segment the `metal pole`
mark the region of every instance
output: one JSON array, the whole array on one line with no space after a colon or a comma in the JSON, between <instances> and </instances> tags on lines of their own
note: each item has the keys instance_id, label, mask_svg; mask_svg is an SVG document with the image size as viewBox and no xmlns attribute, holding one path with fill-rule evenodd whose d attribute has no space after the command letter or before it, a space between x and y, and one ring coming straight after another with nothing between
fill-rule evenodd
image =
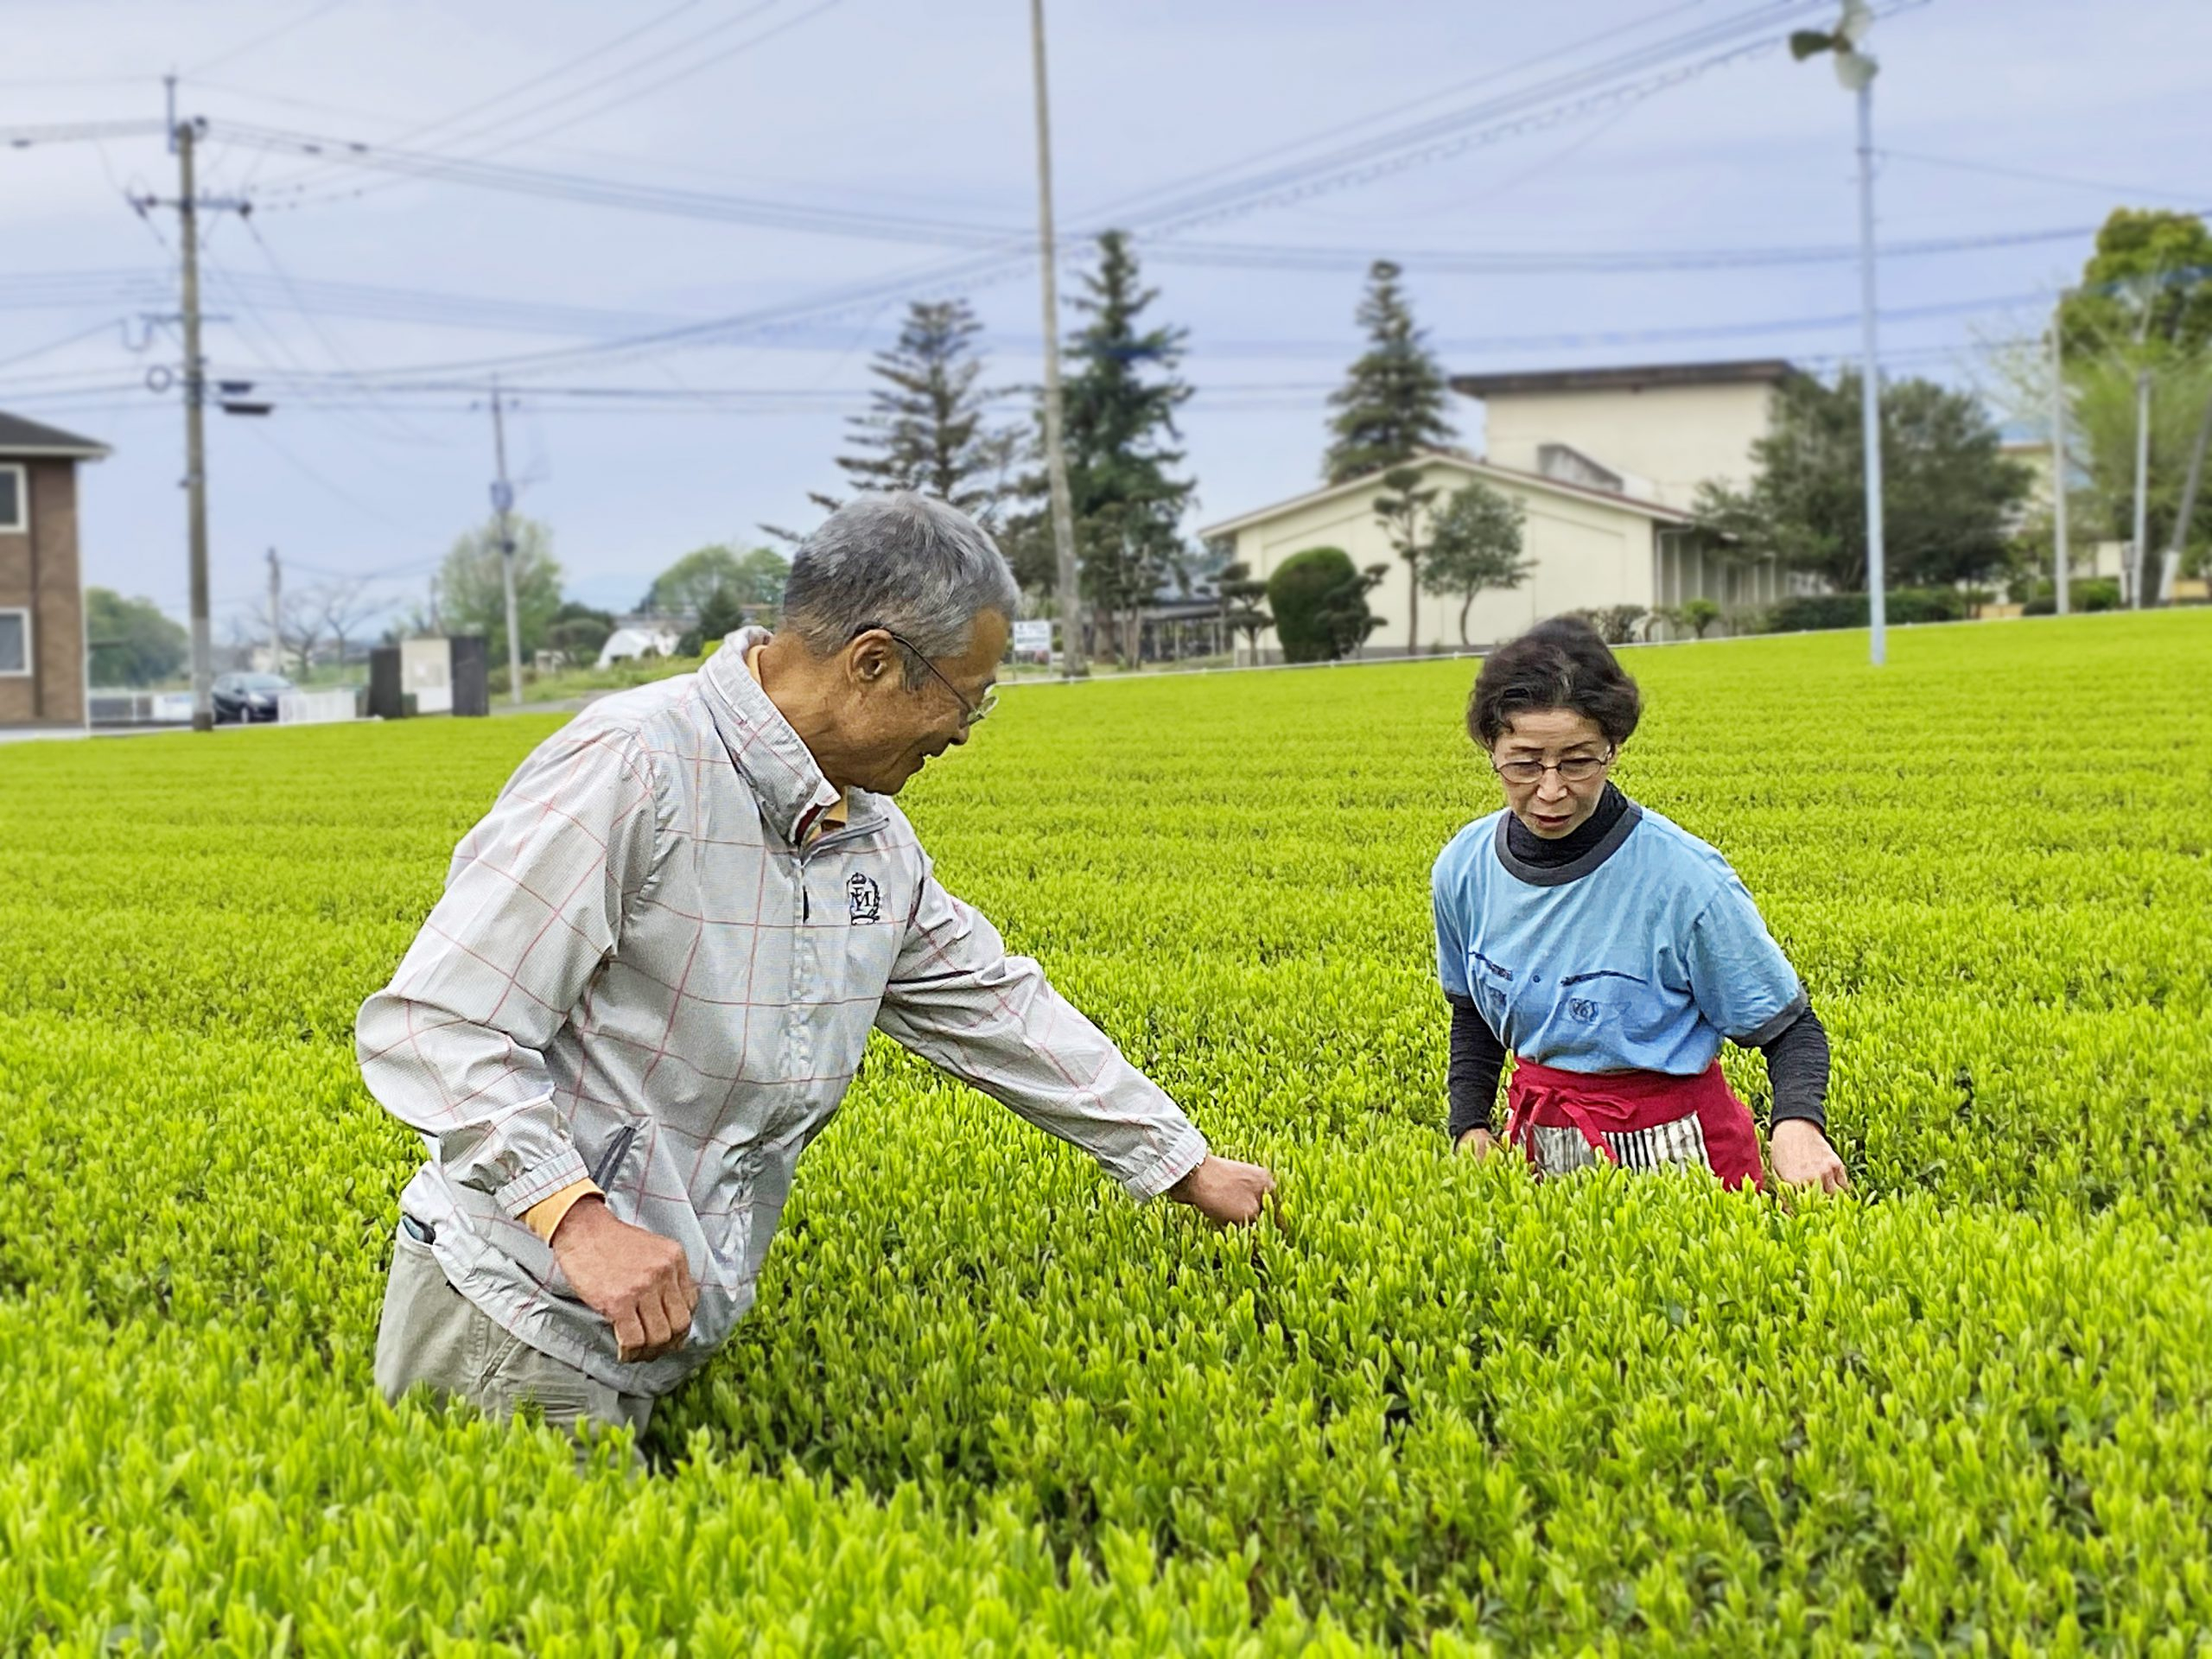
<instances>
[{"instance_id":1,"label":"metal pole","mask_svg":"<svg viewBox=\"0 0 2212 1659\"><path fill-rule=\"evenodd\" d=\"M2209 398L2200 423L2169 546L2163 559L2155 601L2161 606L2171 602L2195 508L2208 446L2212 446L2212 398Z\"/></svg>"},{"instance_id":2,"label":"metal pole","mask_svg":"<svg viewBox=\"0 0 2212 1659\"><path fill-rule=\"evenodd\" d=\"M2147 512L2147 474L2149 456L2151 372L2147 369L2138 372L2137 422L2133 543L2128 562L2130 608L2142 608L2144 578L2146 563Z\"/></svg>"},{"instance_id":3,"label":"metal pole","mask_svg":"<svg viewBox=\"0 0 2212 1659\"><path fill-rule=\"evenodd\" d=\"M182 255L182 313L188 516L190 631L194 731L207 731L213 728L204 430L204 365L201 354L194 167L194 127L188 122L173 128L180 168L180 231Z\"/></svg>"},{"instance_id":4,"label":"metal pole","mask_svg":"<svg viewBox=\"0 0 2212 1659\"><path fill-rule=\"evenodd\" d=\"M1056 587L1062 627L1062 673L1072 678L1088 671L1082 636L1083 609L1074 540L1071 499L1064 446L1064 416L1057 295L1056 251L1050 141L1048 82L1043 0L1031 0L1039 212L1039 244L1044 330L1044 437L1056 559Z\"/></svg>"},{"instance_id":5,"label":"metal pole","mask_svg":"<svg viewBox=\"0 0 2212 1659\"><path fill-rule=\"evenodd\" d=\"M1885 575L1877 332L1872 121L1872 73L1857 88L1859 149L1862 334L1862 417L1867 548L1867 575L1870 606L1870 661L1878 667L1885 662Z\"/></svg>"},{"instance_id":6,"label":"metal pole","mask_svg":"<svg viewBox=\"0 0 2212 1659\"><path fill-rule=\"evenodd\" d=\"M269 585L269 620L271 673L281 673L283 658L281 628L281 569L276 550L272 547L266 554L270 569Z\"/></svg>"},{"instance_id":7,"label":"metal pole","mask_svg":"<svg viewBox=\"0 0 2212 1659\"><path fill-rule=\"evenodd\" d=\"M512 487L508 480L504 441L503 403L496 375L491 389L498 477L493 493L498 518L504 586L511 702L518 708L523 701L523 691L515 565L516 545L511 526Z\"/></svg>"},{"instance_id":8,"label":"metal pole","mask_svg":"<svg viewBox=\"0 0 2212 1659\"><path fill-rule=\"evenodd\" d=\"M2070 568L2068 512L2067 403L2061 329L2063 295L2054 310L2051 328L2051 351L2053 381L2052 416L2052 470L2051 480L2055 539L2054 569L2054 614L2064 617L2069 611Z\"/></svg>"}]
</instances>

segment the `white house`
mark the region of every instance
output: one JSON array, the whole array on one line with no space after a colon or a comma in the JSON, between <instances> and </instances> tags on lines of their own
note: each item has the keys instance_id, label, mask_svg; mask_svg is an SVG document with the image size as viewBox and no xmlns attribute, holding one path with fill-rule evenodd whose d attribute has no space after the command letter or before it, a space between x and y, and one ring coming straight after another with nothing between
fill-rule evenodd
<instances>
[{"instance_id":1,"label":"white house","mask_svg":"<svg viewBox=\"0 0 2212 1659\"><path fill-rule=\"evenodd\" d=\"M671 628L641 626L627 626L616 628L605 641L596 664L602 669L616 662L649 656L668 657L675 654L682 636Z\"/></svg>"},{"instance_id":2,"label":"white house","mask_svg":"<svg viewBox=\"0 0 2212 1659\"><path fill-rule=\"evenodd\" d=\"M1418 461L1422 487L1437 489L1439 502L1470 481L1480 480L1519 502L1524 510L1523 553L1535 568L1519 588L1482 593L1468 608L1463 641L1460 598L1414 593L1411 570L1393 548L1373 504L1385 491L1377 474L1315 490L1208 527L1200 534L1231 542L1234 557L1262 581L1292 555L1314 547L1339 547L1358 569L1386 563L1389 575L1369 598L1370 608L1385 620L1369 641L1370 654L1405 653L1410 640L1423 652L1494 644L1522 632L1538 620L1571 610L1627 605L1651 609L1700 596L1726 605L1772 600L1782 591L1772 560L1741 565L1705 550L1681 508L1588 483L1440 449ZM1555 454L1547 461L1560 472L1574 467ZM1269 632L1262 636L1262 651L1280 649Z\"/></svg>"},{"instance_id":3,"label":"white house","mask_svg":"<svg viewBox=\"0 0 2212 1659\"><path fill-rule=\"evenodd\" d=\"M1753 477L1752 444L1773 429L1778 391L1799 372L1786 359L1763 359L1453 376L1452 389L1484 404L1486 458L1503 467L1545 474L1573 467L1587 481L1681 510L1693 507L1699 486L1710 480L1744 488Z\"/></svg>"},{"instance_id":4,"label":"white house","mask_svg":"<svg viewBox=\"0 0 2212 1659\"><path fill-rule=\"evenodd\" d=\"M2125 582L2132 542L2111 540L2095 536L2094 524L2085 523L2078 514L2069 524L2069 563L2073 578L2106 578ZM2053 512L2053 447L2048 436L2009 440L2001 446L2006 456L2030 467L2031 478L2029 495L2015 516L2015 530L2031 519L2047 518ZM2087 477L2069 446L2069 459L2073 477L2069 501Z\"/></svg>"}]
</instances>

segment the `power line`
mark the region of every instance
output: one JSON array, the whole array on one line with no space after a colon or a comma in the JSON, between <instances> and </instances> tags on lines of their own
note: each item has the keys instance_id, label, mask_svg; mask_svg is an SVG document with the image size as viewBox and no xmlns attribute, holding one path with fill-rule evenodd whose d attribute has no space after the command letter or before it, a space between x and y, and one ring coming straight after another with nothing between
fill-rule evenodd
<instances>
[{"instance_id":1,"label":"power line","mask_svg":"<svg viewBox=\"0 0 2212 1659\"><path fill-rule=\"evenodd\" d=\"M250 217L245 220L249 233L277 280L290 294L294 302L326 351L349 378L361 385L359 372L322 324L315 311L306 305L294 288L290 276ZM402 435L417 442L429 442L428 435L407 427L404 423L395 423Z\"/></svg>"},{"instance_id":2,"label":"power line","mask_svg":"<svg viewBox=\"0 0 2212 1659\"><path fill-rule=\"evenodd\" d=\"M182 72L188 77L244 55L338 9L346 0L326 0L324 3L288 19L276 26Z\"/></svg>"},{"instance_id":3,"label":"power line","mask_svg":"<svg viewBox=\"0 0 2212 1659\"><path fill-rule=\"evenodd\" d=\"M823 321L909 296L921 284L939 291L1006 277L1027 268L1028 238L1020 238L996 251L950 264L929 266L822 296L593 345L412 367L403 372L501 371L531 374L595 358L605 360L648 355L804 321Z\"/></svg>"},{"instance_id":4,"label":"power line","mask_svg":"<svg viewBox=\"0 0 2212 1659\"><path fill-rule=\"evenodd\" d=\"M256 238L278 274L270 277L224 268L216 272L226 294L240 307L478 329L574 334L603 334L687 326L687 320L671 316L289 276L264 238ZM1427 275L1648 274L1664 271L1840 264L1857 257L1848 244L1696 249L1532 250L1388 249L1391 257ZM0 278L0 309L78 308L86 305L156 306L171 302L173 277L165 271L124 269L25 273ZM1279 244L1165 244L1148 249L1148 257L1167 263L1235 268L1319 271L1362 269L1371 255L1364 251ZM2095 226L2082 226L1896 242L1879 250L1885 261L2077 239L2094 234Z\"/></svg>"},{"instance_id":5,"label":"power line","mask_svg":"<svg viewBox=\"0 0 2212 1659\"><path fill-rule=\"evenodd\" d=\"M1605 106L1624 95L1645 96L1754 51L1772 49L1783 37L1774 34L1746 43L1739 39L1691 66L1666 68L1624 88L1605 86L1605 78L1662 65L1682 49L1722 42L1807 10L1802 0L1764 6L1510 95L1387 133L1325 156L1229 188L1243 193L1240 202L1221 189L1168 202L1160 213L1140 215L1132 226L1156 234L1162 230L1255 208L1315 188L1338 188L1428 161ZM921 282L937 291L957 290L1017 274L1034 257L1030 238L1007 238L997 251L819 297L589 346L428 366L462 372L501 370L529 376L590 359L647 355L806 320L819 321L909 296ZM1567 104L1528 108L1539 97L1580 86L1598 88ZM1469 122L1515 107L1522 111L1502 124L1467 132ZM1891 11L1926 0L1893 0ZM1408 142L1426 145L1409 155L1398 154Z\"/></svg>"},{"instance_id":6,"label":"power line","mask_svg":"<svg viewBox=\"0 0 2212 1659\"><path fill-rule=\"evenodd\" d=\"M2202 191L2178 192L2053 173L2016 166L1937 156L1921 152L1885 149L1877 152L1882 158L1936 167L2096 191L2103 194L2154 197L2170 200L2201 200Z\"/></svg>"},{"instance_id":7,"label":"power line","mask_svg":"<svg viewBox=\"0 0 2212 1659\"><path fill-rule=\"evenodd\" d=\"M72 334L12 357L0 359L0 368L5 368L38 357L118 327L126 319L111 318L86 329Z\"/></svg>"},{"instance_id":8,"label":"power line","mask_svg":"<svg viewBox=\"0 0 2212 1659\"><path fill-rule=\"evenodd\" d=\"M1432 139L1481 115L1517 106L1564 87L1596 86L1625 68L1647 67L1688 46L1703 45L1771 23L1805 8L1800 0L1768 5L1644 48L1520 92L1385 134L1294 168L1279 169L1258 181L1271 190L1345 184L1344 166L1372 168L1380 157L1391 168L1432 160L1471 143L1494 141L1589 110L1624 94L1646 95L1748 50L1770 48L1775 39L1735 46L1703 63L1672 68L1653 81L1607 89L1577 103L1528 111L1499 127L1454 133L1444 147L1390 158L1389 151L1411 138ZM728 215L798 217L808 229L998 245L988 257L918 273L934 286L984 281L1017 270L1033 255L1028 238L1012 237L997 226L961 226L887 214L857 216L662 189L645 197L663 211L683 207ZM664 328L591 346L446 366L491 368L512 365L526 373L583 355L645 354L711 338L877 307L912 291L912 277L896 276L813 301L764 308L758 312ZM241 125L226 127L226 136L236 140L319 149L328 143L340 144L344 159L359 162L366 156L404 170L484 169L490 164L396 151ZM550 194L582 194L632 188L535 169L501 168L502 181ZM1166 204L1170 215L1218 217L1236 205L1219 189ZM1236 250L1215 248L1191 254L1195 261L1249 262L1256 256ZM1245 211L1271 198L1252 195L1250 180L1229 188L1246 194Z\"/></svg>"},{"instance_id":9,"label":"power line","mask_svg":"<svg viewBox=\"0 0 2212 1659\"><path fill-rule=\"evenodd\" d=\"M642 86L634 87L587 110L569 113L561 119L496 143L483 154L486 157L544 139L691 77L779 36L842 3L838 0L819 0L804 12L724 49L692 60L672 73ZM762 0L760 3L701 35L529 111L499 119L448 142L465 142L557 105L568 105L582 93L626 77L643 67L682 52L706 35L747 21L781 1ZM327 200L349 193L337 192L308 200Z\"/></svg>"},{"instance_id":10,"label":"power line","mask_svg":"<svg viewBox=\"0 0 2212 1659\"><path fill-rule=\"evenodd\" d=\"M1772 0L1751 10L1550 79L1265 175L1168 200L1129 222L1149 229L1147 242L1182 223L1217 219L1345 185L1509 138L1600 111L1614 111L1748 54L1779 46L1780 35L1759 34L1827 0ZM288 149L350 166L574 202L830 233L974 247L1006 245L1016 258L1030 257L1034 240L1006 226L804 206L493 162L486 159L225 122L220 130L232 143ZM1605 83L1718 41L1726 49L1627 85L1607 86ZM1588 95L1561 103L1559 97L1579 90ZM1146 193L1148 197L1169 196L1168 186ZM1892 9L1925 0L1893 0ZM1400 155L1410 143L1427 147Z\"/></svg>"},{"instance_id":11,"label":"power line","mask_svg":"<svg viewBox=\"0 0 2212 1659\"><path fill-rule=\"evenodd\" d=\"M823 233L971 247L1000 245L1015 233L1004 226L933 219L906 214L826 208L658 185L639 185L588 175L399 148L226 120L210 124L215 133L233 144L308 156L331 156L346 165L413 178L593 206ZM277 201L276 208L307 205Z\"/></svg>"},{"instance_id":12,"label":"power line","mask_svg":"<svg viewBox=\"0 0 2212 1659\"><path fill-rule=\"evenodd\" d=\"M20 149L48 143L90 142L109 137L139 137L166 132L166 124L157 118L38 124L0 128L0 145Z\"/></svg>"},{"instance_id":13,"label":"power line","mask_svg":"<svg viewBox=\"0 0 2212 1659\"><path fill-rule=\"evenodd\" d=\"M1101 222L1128 207L1173 191L1192 189L1199 184L1389 119L1402 118L1410 111L1490 85L1593 45L1600 45L1633 33L1662 19L1699 8L1706 0L1681 0L1615 28L1609 28L1494 70L1299 138L1281 143L1168 182L1102 203L1087 216L1093 222Z\"/></svg>"},{"instance_id":14,"label":"power line","mask_svg":"<svg viewBox=\"0 0 2212 1659\"><path fill-rule=\"evenodd\" d=\"M573 69L601 58L696 6L702 0L679 0L678 3L590 48L456 112L404 129L394 142L403 143L448 126L556 79ZM312 168L288 181L277 181L281 184L301 182L319 170Z\"/></svg>"},{"instance_id":15,"label":"power line","mask_svg":"<svg viewBox=\"0 0 2212 1659\"><path fill-rule=\"evenodd\" d=\"M559 383L533 386L524 405L538 412L572 406L747 409L788 412L847 407L858 388L730 386L673 387ZM1439 351L1469 355L1541 349L1568 349L1758 337L1799 331L1815 332L1856 326L1856 312L1645 328L1447 338L1434 342ZM358 376L254 366L240 371L314 407L334 410L355 406L348 398L441 395L475 397L489 395L486 381L459 377L384 380L365 393ZM1341 339L1226 340L1212 342L1197 357L1232 359L1336 358L1352 347ZM1891 308L1880 315L1891 325L2048 302L2049 292L2037 291ZM1200 384L1200 397L1313 391L1316 382ZM993 337L986 342L1002 350L1014 345L1034 350L1039 341ZM1027 394L1017 389L995 400L1004 407L1020 406Z\"/></svg>"},{"instance_id":16,"label":"power line","mask_svg":"<svg viewBox=\"0 0 2212 1659\"><path fill-rule=\"evenodd\" d=\"M1617 105L1623 99L1639 100L1745 57L1778 49L1787 38L1773 31L1783 22L1827 9L1823 0L1765 5L1486 99L1350 144L1328 154L1185 194L1122 217L1156 235L1379 178ZM1926 0L1891 0L1882 16ZM1686 64L1678 60L1688 54L1703 54Z\"/></svg>"},{"instance_id":17,"label":"power line","mask_svg":"<svg viewBox=\"0 0 2212 1659\"><path fill-rule=\"evenodd\" d=\"M1656 327L1440 338L1433 343L1439 351L1470 355L1516 350L1645 344L1764 337L1855 326L1857 313L1836 313ZM376 400L404 395L486 395L486 382L464 373L396 370L313 371L294 359L290 368L263 364L242 365L236 372L290 395L317 399L319 408L375 406ZM789 411L822 403L841 406L855 393L844 388L678 387L537 383L531 389L534 397L655 404L667 408L759 404ZM1343 339L1211 340L1192 353L1195 359L1335 358L1353 347ZM1897 324L2048 303L2049 291L2038 290L1888 308L1880 314L1884 323ZM1042 349L1037 337L993 334L982 342L991 349L1035 353ZM24 377L20 384L69 378L85 371L62 371L48 377ZM80 389L104 393L124 388L97 383ZM46 395L67 395L79 389L62 385Z\"/></svg>"},{"instance_id":18,"label":"power line","mask_svg":"<svg viewBox=\"0 0 2212 1659\"><path fill-rule=\"evenodd\" d=\"M252 428L255 436L287 464L337 500L410 537L420 537L424 533L420 527L402 522L377 504L360 498L333 480L286 446L267 429L264 423L256 423ZM300 569L312 569L311 566L299 565Z\"/></svg>"}]
</instances>

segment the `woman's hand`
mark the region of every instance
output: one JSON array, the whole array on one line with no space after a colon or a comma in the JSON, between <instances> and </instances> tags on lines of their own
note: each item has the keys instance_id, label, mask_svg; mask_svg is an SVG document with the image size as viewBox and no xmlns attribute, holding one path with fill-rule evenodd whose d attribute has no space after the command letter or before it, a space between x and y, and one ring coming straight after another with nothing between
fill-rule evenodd
<instances>
[{"instance_id":1,"label":"woman's hand","mask_svg":"<svg viewBox=\"0 0 2212 1659\"><path fill-rule=\"evenodd\" d=\"M1462 1133L1455 1143L1455 1152L1471 1155L1478 1160L1486 1160L1497 1150L1498 1143L1487 1128L1477 1127Z\"/></svg>"},{"instance_id":2,"label":"woman's hand","mask_svg":"<svg viewBox=\"0 0 2212 1659\"><path fill-rule=\"evenodd\" d=\"M1817 1186L1828 1192L1847 1190L1850 1181L1841 1160L1831 1147L1821 1128L1808 1120L1792 1118L1774 1126L1770 1137L1771 1162L1778 1180L1793 1186Z\"/></svg>"}]
</instances>

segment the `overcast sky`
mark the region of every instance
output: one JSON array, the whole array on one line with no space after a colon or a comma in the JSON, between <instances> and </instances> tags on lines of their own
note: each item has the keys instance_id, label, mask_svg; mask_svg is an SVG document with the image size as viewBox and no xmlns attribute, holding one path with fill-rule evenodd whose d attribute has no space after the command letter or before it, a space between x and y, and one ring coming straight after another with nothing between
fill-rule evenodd
<instances>
[{"instance_id":1,"label":"overcast sky","mask_svg":"<svg viewBox=\"0 0 2212 1659\"><path fill-rule=\"evenodd\" d=\"M277 390L269 419L209 417L216 617L257 604L271 545L296 571L377 574L393 598L414 598L452 538L485 512L493 437L479 385L498 359L519 399L508 435L521 509L550 523L571 593L620 608L683 550L813 518L805 492L837 484L832 457L907 297L966 293L985 320L994 380L1033 383L1039 372L1032 105L1027 8L1018 0L638 0L620 8L548 0L10 0L0 128L161 116L163 72L181 72L180 111L209 118L200 188L257 205L206 225L207 349L215 374L329 377ZM1126 222L1151 235L1158 316L1189 328L1187 439L1205 523L1296 493L1315 481L1329 389L1354 349L1363 262L1401 257L1419 314L1452 372L1781 355L1823 369L1856 344L1857 269L1849 260L1624 271L1603 257L1848 246L1856 236L1853 107L1826 63L1726 53L1828 16L1825 7L1730 0L1584 0L1579 4L1052 0L1057 188L1064 235ZM2210 208L2212 8L2186 0L1929 0L1878 22L1876 113L1885 357L1893 372L1969 377L1978 340L2031 332L2114 205ZM175 213L135 214L130 193L176 194L175 165L156 130L0 149L0 407L90 434L117 452L84 479L87 578L184 610L186 569L179 401L141 388L180 352L173 333L137 321L175 277ZM375 172L255 146L244 128L359 142L551 175L563 199ZM677 346L526 360L701 321L797 308L798 316ZM702 218L566 199L606 181L686 194ZM1580 270L1438 270L1444 253L1582 255ZM596 396L643 388L713 392L695 410ZM388 371L421 366L430 390L371 390ZM784 210L829 216L830 229L760 224ZM1224 244L1268 250L1247 264L1220 264ZM1460 406L1462 434L1479 442L1479 409ZM1204 212L1159 215L1205 189Z\"/></svg>"}]
</instances>

